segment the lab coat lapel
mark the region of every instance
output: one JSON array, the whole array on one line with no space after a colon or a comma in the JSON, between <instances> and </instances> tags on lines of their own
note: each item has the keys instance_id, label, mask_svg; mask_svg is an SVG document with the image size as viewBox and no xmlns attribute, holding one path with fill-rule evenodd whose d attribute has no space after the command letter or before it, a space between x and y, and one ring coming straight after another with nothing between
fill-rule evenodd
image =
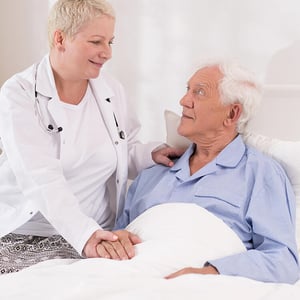
<instances>
[{"instance_id":1,"label":"lab coat lapel","mask_svg":"<svg viewBox=\"0 0 300 300\"><path fill-rule=\"evenodd\" d=\"M114 118L114 107L111 99L112 99L115 94L114 94L113 90L109 87L104 79L105 78L96 79L90 80L91 88L94 94L97 103L101 114L108 131L113 142L114 144L118 139L118 133L116 129L116 122Z\"/></svg>"},{"instance_id":2,"label":"lab coat lapel","mask_svg":"<svg viewBox=\"0 0 300 300\"><path fill-rule=\"evenodd\" d=\"M66 121L66 117L63 110L61 109L57 93L53 74L48 55L46 55L37 66L36 87L39 97L40 106L43 111L43 116L48 115L48 119L44 121L49 121L49 124L54 124L58 127L62 127L63 131L59 135L65 135L67 130Z\"/></svg>"}]
</instances>

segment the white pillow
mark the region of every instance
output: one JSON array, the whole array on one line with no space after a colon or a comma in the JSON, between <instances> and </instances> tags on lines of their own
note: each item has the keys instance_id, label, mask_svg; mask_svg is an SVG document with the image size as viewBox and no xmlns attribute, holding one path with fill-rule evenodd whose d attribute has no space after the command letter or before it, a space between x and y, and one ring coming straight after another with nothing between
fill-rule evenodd
<instances>
[{"instance_id":1,"label":"white pillow","mask_svg":"<svg viewBox=\"0 0 300 300\"><path fill-rule=\"evenodd\" d=\"M271 138L253 133L249 133L244 136L245 142L249 144L277 160L282 166L285 170L291 182L296 198L296 236L299 255L300 253L300 142L294 141L287 141Z\"/></svg>"},{"instance_id":2,"label":"white pillow","mask_svg":"<svg viewBox=\"0 0 300 300\"><path fill-rule=\"evenodd\" d=\"M165 110L164 114L166 127L167 137L166 141L168 145L178 148L187 148L191 143L191 141L184 137L179 135L177 132L177 129L179 125L180 121L180 116L175 113L171 111L167 110Z\"/></svg>"},{"instance_id":3,"label":"white pillow","mask_svg":"<svg viewBox=\"0 0 300 300\"><path fill-rule=\"evenodd\" d=\"M232 229L220 219L205 209L193 203L168 203L155 206L147 210L127 226L128 230L140 236L143 242L136 246L137 255L132 259L129 264L136 269L147 270L148 274L161 277L188 266L202 266L208 260L217 258L246 251L242 242Z\"/></svg>"},{"instance_id":4,"label":"white pillow","mask_svg":"<svg viewBox=\"0 0 300 300\"><path fill-rule=\"evenodd\" d=\"M286 141L268 137L252 133L248 133L244 136L245 142L253 146L277 160L284 168L290 180L294 190L296 198L296 234L299 256L300 254L300 141ZM177 133L177 128L180 121L180 116L173 112L169 111L165 111L165 119L167 132L166 143L175 147L182 147L182 145L189 146L188 140Z\"/></svg>"}]
</instances>

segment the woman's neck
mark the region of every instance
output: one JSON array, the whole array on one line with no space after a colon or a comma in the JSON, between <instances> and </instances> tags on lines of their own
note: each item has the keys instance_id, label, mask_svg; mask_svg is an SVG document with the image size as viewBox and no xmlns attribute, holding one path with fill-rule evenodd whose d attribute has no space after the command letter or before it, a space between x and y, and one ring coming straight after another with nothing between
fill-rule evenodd
<instances>
[{"instance_id":1,"label":"woman's neck","mask_svg":"<svg viewBox=\"0 0 300 300\"><path fill-rule=\"evenodd\" d=\"M69 67L65 66L64 61L60 55L53 48L50 54L50 62L53 73L55 84L57 91L57 93L61 101L67 103L76 105L79 104L84 97L88 86L88 79L76 78L76 74L70 73Z\"/></svg>"},{"instance_id":2,"label":"woman's neck","mask_svg":"<svg viewBox=\"0 0 300 300\"><path fill-rule=\"evenodd\" d=\"M88 84L88 80L82 79L78 80L70 79L63 78L59 73L54 70L53 69L55 83L58 95L61 101L67 103L76 105L79 104L85 95L87 88Z\"/></svg>"}]
</instances>

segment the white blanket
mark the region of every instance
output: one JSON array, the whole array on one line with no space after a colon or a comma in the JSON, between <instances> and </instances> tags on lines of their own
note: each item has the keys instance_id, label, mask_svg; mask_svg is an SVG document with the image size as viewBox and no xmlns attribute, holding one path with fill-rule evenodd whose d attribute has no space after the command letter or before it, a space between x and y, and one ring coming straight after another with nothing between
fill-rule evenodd
<instances>
[{"instance_id":1,"label":"white blanket","mask_svg":"<svg viewBox=\"0 0 300 300\"><path fill-rule=\"evenodd\" d=\"M165 204L153 207L139 217L128 226L130 230L140 235L144 242L136 246L137 256L129 261L117 261L104 259L58 260L47 261L26 269L18 273L0 276L0 291L1 299L9 300L24 299L63 299L81 300L104 299L152 299L234 299L252 300L261 299L300 299L300 282L295 285L264 283L244 278L219 275L186 275L167 281L164 276L186 266L201 266L208 259L245 251L243 244L227 225L204 209L193 204L176 203L178 204Z\"/></svg>"}]
</instances>

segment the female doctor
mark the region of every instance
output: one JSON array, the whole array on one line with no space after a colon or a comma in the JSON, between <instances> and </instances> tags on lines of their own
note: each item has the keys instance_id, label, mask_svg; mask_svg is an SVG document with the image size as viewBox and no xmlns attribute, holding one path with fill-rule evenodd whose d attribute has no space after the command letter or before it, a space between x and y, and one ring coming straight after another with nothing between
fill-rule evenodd
<instances>
[{"instance_id":1,"label":"female doctor","mask_svg":"<svg viewBox=\"0 0 300 300\"><path fill-rule=\"evenodd\" d=\"M122 86L102 70L104 63L111 58L111 44L113 43L115 18L111 6L104 0L58 0L50 13L48 24L50 51L41 61L9 79L2 87L0 98L0 132L2 153L0 159L0 273L14 272L43 260L57 258L102 257L121 259L127 259L133 256L133 245L139 242L138 237L129 234L125 236L115 232L107 231L113 227L116 218L122 209L128 176L132 178L141 170L155 163L173 164L167 157L180 155L179 150L165 147L157 151L153 151L159 144L142 145L137 139L139 125L128 105ZM103 240L117 241L114 257L97 245Z\"/></svg>"}]
</instances>

